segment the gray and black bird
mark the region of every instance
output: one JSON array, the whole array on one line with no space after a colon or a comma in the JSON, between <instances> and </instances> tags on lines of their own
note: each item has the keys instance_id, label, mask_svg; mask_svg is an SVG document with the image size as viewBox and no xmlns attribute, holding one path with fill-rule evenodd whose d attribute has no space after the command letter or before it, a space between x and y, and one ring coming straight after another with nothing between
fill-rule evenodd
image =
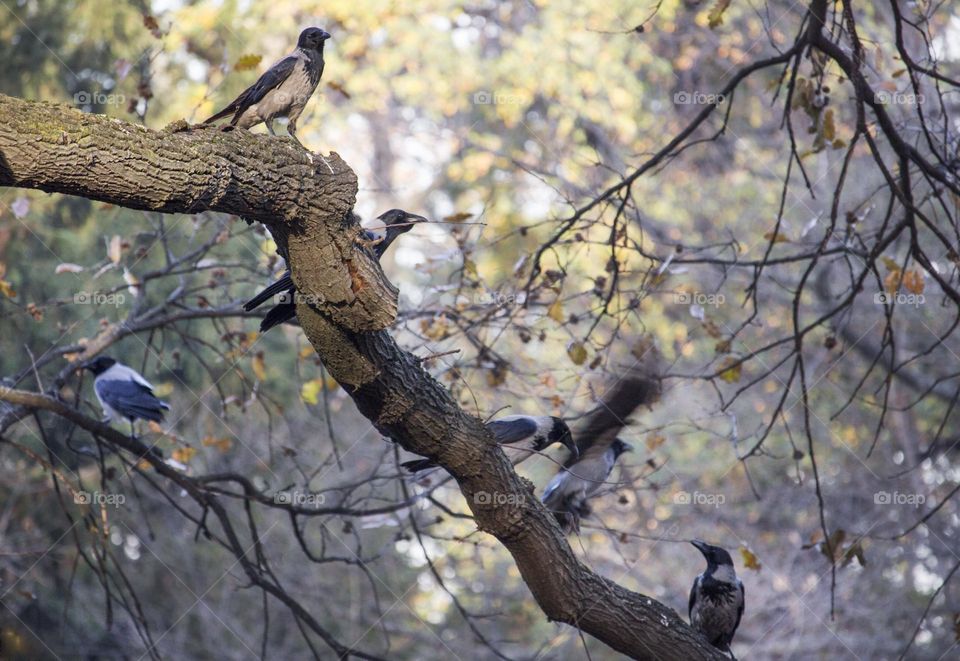
<instances>
[{"instance_id":1,"label":"gray and black bird","mask_svg":"<svg viewBox=\"0 0 960 661\"><path fill-rule=\"evenodd\" d=\"M580 457L573 455L566 463L563 469L553 477L544 490L541 500L547 508L553 512L558 522L565 532L579 532L579 520L591 514L588 501L607 481L620 455L633 449L630 445L617 438L606 446L596 443L589 446Z\"/></svg>"},{"instance_id":2,"label":"gray and black bird","mask_svg":"<svg viewBox=\"0 0 960 661\"><path fill-rule=\"evenodd\" d=\"M202 123L207 124L231 115L230 125L247 129L264 122L270 135L276 135L273 126L273 121L279 117L286 117L288 121L287 132L299 144L296 134L296 122L319 83L324 69L323 51L325 42L332 36L323 29L311 27L301 31L296 48L293 52L274 64L253 84L222 110Z\"/></svg>"},{"instance_id":3,"label":"gray and black bird","mask_svg":"<svg viewBox=\"0 0 960 661\"><path fill-rule=\"evenodd\" d=\"M276 297L277 304L267 313L260 325L261 333L296 317L296 289L288 269L283 276L269 285L253 298L244 304L243 309L248 312L258 307L271 298ZM424 217L399 209L392 209L377 217L386 225L382 236L368 230L363 231L362 238L372 246L372 254L378 261L397 237L411 230L414 224L428 221Z\"/></svg>"},{"instance_id":4,"label":"gray and black bird","mask_svg":"<svg viewBox=\"0 0 960 661\"><path fill-rule=\"evenodd\" d=\"M702 553L707 562L707 569L696 577L690 592L688 612L691 626L702 634L715 647L732 655L730 646L743 614L745 601L744 586L736 574L730 554L724 549L699 540L690 542Z\"/></svg>"},{"instance_id":5,"label":"gray and black bird","mask_svg":"<svg viewBox=\"0 0 960 661\"><path fill-rule=\"evenodd\" d=\"M548 416L509 415L489 422L486 426L498 444L502 445L507 457L515 465L528 457L535 452L539 452L556 443L562 444L576 455L577 449L568 426L560 417ZM438 464L432 459L421 459L403 462L401 466L414 475L418 481L428 476L430 472L438 468Z\"/></svg>"},{"instance_id":6,"label":"gray and black bird","mask_svg":"<svg viewBox=\"0 0 960 661\"><path fill-rule=\"evenodd\" d=\"M170 408L168 404L158 399L153 393L154 387L138 372L108 356L102 356L81 365L82 369L90 370L94 375L94 389L104 413L104 422L108 422L117 417L129 419L131 426L131 435L135 437L134 420L141 419L157 422L163 422L164 412Z\"/></svg>"}]
</instances>

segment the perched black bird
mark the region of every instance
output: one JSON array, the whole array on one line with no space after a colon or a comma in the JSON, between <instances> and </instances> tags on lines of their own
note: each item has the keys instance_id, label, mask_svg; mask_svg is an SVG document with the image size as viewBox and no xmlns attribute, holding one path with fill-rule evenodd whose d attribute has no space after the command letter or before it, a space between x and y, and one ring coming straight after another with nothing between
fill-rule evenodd
<instances>
[{"instance_id":1,"label":"perched black bird","mask_svg":"<svg viewBox=\"0 0 960 661\"><path fill-rule=\"evenodd\" d=\"M115 417L123 417L129 419L131 426L131 435L135 436L134 429L134 421L138 418L162 423L165 410L169 410L170 406L153 395L153 387L143 376L131 368L118 362L114 359L106 356L102 356L79 366L90 371L95 375L94 389L104 413L104 422L109 422Z\"/></svg>"},{"instance_id":2,"label":"perched black bird","mask_svg":"<svg viewBox=\"0 0 960 661\"><path fill-rule=\"evenodd\" d=\"M288 134L299 144L296 134L296 122L320 81L324 67L323 50L325 41L332 36L323 29L312 27L306 29L300 34L296 49L289 55L274 64L253 84L222 110L202 123L207 124L233 114L230 125L247 129L264 122L271 135L276 135L272 123L276 117L288 117Z\"/></svg>"},{"instance_id":3,"label":"perched black bird","mask_svg":"<svg viewBox=\"0 0 960 661\"><path fill-rule=\"evenodd\" d=\"M276 305L267 313L260 326L261 333L296 317L296 298L297 294L289 269L282 277L269 285L243 306L245 311L251 311L276 295ZM385 233L380 236L369 230L364 230L363 239L371 244L374 257L379 260L395 239L402 234L408 232L416 223L427 222L427 218L398 209L391 209L378 217L385 225Z\"/></svg>"},{"instance_id":4,"label":"perched black bird","mask_svg":"<svg viewBox=\"0 0 960 661\"><path fill-rule=\"evenodd\" d=\"M560 443L568 448L573 453L577 452L570 430L566 423L560 417L544 416L511 415L492 421L486 425L496 442L504 446L504 450L513 464L521 462L535 452L539 452L555 443ZM415 476L418 480L422 479L439 465L429 458L404 462L400 465Z\"/></svg>"},{"instance_id":5,"label":"perched black bird","mask_svg":"<svg viewBox=\"0 0 960 661\"><path fill-rule=\"evenodd\" d=\"M616 438L607 446L600 444L591 444L579 459L572 458L560 472L555 475L545 488L542 498L544 505L553 512L560 526L568 533L572 531L579 532L579 519L589 515L590 509L587 501L607 480L619 456L625 452L633 450L631 446Z\"/></svg>"},{"instance_id":6,"label":"perched black bird","mask_svg":"<svg viewBox=\"0 0 960 661\"><path fill-rule=\"evenodd\" d=\"M689 595L689 616L691 626L705 636L712 646L730 653L730 645L740 622L744 609L744 586L736 574L730 554L725 549L697 540L691 542L703 555L707 562L707 569L695 579Z\"/></svg>"}]
</instances>

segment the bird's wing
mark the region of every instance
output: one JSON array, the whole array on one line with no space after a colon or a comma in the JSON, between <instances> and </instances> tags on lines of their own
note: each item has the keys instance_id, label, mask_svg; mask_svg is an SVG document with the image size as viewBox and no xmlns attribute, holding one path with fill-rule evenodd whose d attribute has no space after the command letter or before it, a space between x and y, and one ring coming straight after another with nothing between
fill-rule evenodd
<instances>
[{"instance_id":1,"label":"bird's wing","mask_svg":"<svg viewBox=\"0 0 960 661\"><path fill-rule=\"evenodd\" d=\"M696 596L697 586L700 579L699 575L694 581L691 587L688 603L688 617L692 623L692 611L696 601Z\"/></svg>"},{"instance_id":2,"label":"bird's wing","mask_svg":"<svg viewBox=\"0 0 960 661\"><path fill-rule=\"evenodd\" d=\"M486 425L496 440L500 444L510 444L519 442L534 435L538 430L537 421L529 417L517 417L512 419L506 419L494 420Z\"/></svg>"},{"instance_id":3,"label":"bird's wing","mask_svg":"<svg viewBox=\"0 0 960 661\"><path fill-rule=\"evenodd\" d=\"M728 644L732 641L733 636L739 626L745 606L745 589L742 581L738 581L741 598L737 613L736 621L730 634Z\"/></svg>"},{"instance_id":4,"label":"bird's wing","mask_svg":"<svg viewBox=\"0 0 960 661\"><path fill-rule=\"evenodd\" d=\"M128 417L138 417L159 422L163 419L162 409L169 409L168 405L154 396L150 389L137 382L129 380L115 380L97 379L94 385L96 393L102 402L108 405L118 413Z\"/></svg>"},{"instance_id":5,"label":"bird's wing","mask_svg":"<svg viewBox=\"0 0 960 661\"><path fill-rule=\"evenodd\" d=\"M595 452L599 456L611 445L636 409L642 405L649 405L658 400L660 391L660 353L651 340L643 338L632 347L630 360L634 363L619 379L608 388L598 406L588 413L572 431L582 458ZM565 465L570 466L575 462L571 455Z\"/></svg>"},{"instance_id":6,"label":"bird's wing","mask_svg":"<svg viewBox=\"0 0 960 661\"><path fill-rule=\"evenodd\" d=\"M290 271L288 269L283 276L265 288L254 297L244 304L243 309L249 312L256 308L277 294L293 289L294 287Z\"/></svg>"},{"instance_id":7,"label":"bird's wing","mask_svg":"<svg viewBox=\"0 0 960 661\"><path fill-rule=\"evenodd\" d=\"M546 486L542 495L541 500L548 509L553 510L557 509L565 499L565 490L563 487L570 474L564 471L555 475Z\"/></svg>"},{"instance_id":8,"label":"bird's wing","mask_svg":"<svg viewBox=\"0 0 960 661\"><path fill-rule=\"evenodd\" d=\"M236 120L246 109L262 100L268 92L282 84L293 71L299 59L293 54L282 59L273 65L252 85L245 90L231 103L222 110L206 120L205 124L227 116L233 114Z\"/></svg>"}]
</instances>

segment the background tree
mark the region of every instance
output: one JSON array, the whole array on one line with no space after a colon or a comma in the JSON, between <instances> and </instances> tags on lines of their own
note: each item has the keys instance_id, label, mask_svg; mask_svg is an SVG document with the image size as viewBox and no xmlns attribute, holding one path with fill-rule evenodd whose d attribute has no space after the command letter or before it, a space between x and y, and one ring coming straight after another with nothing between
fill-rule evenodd
<instances>
[{"instance_id":1,"label":"background tree","mask_svg":"<svg viewBox=\"0 0 960 661\"><path fill-rule=\"evenodd\" d=\"M91 114L3 97L0 108L0 241L4 384L0 569L3 649L29 658L118 648L139 656L319 656L335 651L391 658L573 656L658 658L709 654L675 618L702 560L684 540L697 536L739 549L749 605L734 647L740 657L947 658L957 647L956 370L958 20L951 7L926 3L780 5L574 2L344 6L282 1L245 8L231 3L30 3L0 8L1 90L11 96L67 103ZM504 411L561 413L589 431L600 397L639 361L650 376L664 375L660 405L615 423L637 448L569 548L532 497L556 470L556 453L524 463L522 482L486 443L478 421ZM312 163L286 140L183 129L249 83L309 23L333 32L323 88L299 122L303 143L330 158ZM98 422L89 387L72 374L75 361L106 351L151 375L174 407L170 420L141 439L190 467L185 475ZM279 269L278 246L328 305L299 310L302 326L259 336L239 305ZM353 248L353 228L334 228L353 201L364 219L397 205L439 220L402 238L381 272ZM381 438L436 456L455 478L424 487L398 479L403 452ZM114 496L94 507L74 502L76 492ZM145 125L143 130L105 119L100 113ZM401 291L394 324L391 283Z\"/></svg>"}]
</instances>

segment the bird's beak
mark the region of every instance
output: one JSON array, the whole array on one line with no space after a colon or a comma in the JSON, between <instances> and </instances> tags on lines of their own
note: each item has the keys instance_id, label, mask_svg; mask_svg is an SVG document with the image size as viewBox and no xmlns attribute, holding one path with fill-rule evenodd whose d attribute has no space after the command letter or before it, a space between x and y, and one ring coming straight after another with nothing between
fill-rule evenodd
<instances>
[{"instance_id":1,"label":"bird's beak","mask_svg":"<svg viewBox=\"0 0 960 661\"><path fill-rule=\"evenodd\" d=\"M625 445L624 452L633 452L634 450L633 446L629 444L623 444Z\"/></svg>"},{"instance_id":2,"label":"bird's beak","mask_svg":"<svg viewBox=\"0 0 960 661\"><path fill-rule=\"evenodd\" d=\"M571 454L572 458L576 459L579 458L579 450L576 443L573 438L571 434L567 434L562 442L565 447L567 447Z\"/></svg>"},{"instance_id":3,"label":"bird's beak","mask_svg":"<svg viewBox=\"0 0 960 661\"><path fill-rule=\"evenodd\" d=\"M327 40L332 38L330 34L329 33L325 31L321 31L321 32L320 36L322 40Z\"/></svg>"},{"instance_id":4,"label":"bird's beak","mask_svg":"<svg viewBox=\"0 0 960 661\"><path fill-rule=\"evenodd\" d=\"M419 215L407 213L404 218L411 223L430 222L424 217Z\"/></svg>"},{"instance_id":5,"label":"bird's beak","mask_svg":"<svg viewBox=\"0 0 960 661\"><path fill-rule=\"evenodd\" d=\"M691 544L701 551L701 553L706 554L707 552L707 546L705 542L698 540L691 540Z\"/></svg>"},{"instance_id":6,"label":"bird's beak","mask_svg":"<svg viewBox=\"0 0 960 661\"><path fill-rule=\"evenodd\" d=\"M75 370L79 372L89 368L90 367L91 361L85 361L85 362L77 364Z\"/></svg>"}]
</instances>

